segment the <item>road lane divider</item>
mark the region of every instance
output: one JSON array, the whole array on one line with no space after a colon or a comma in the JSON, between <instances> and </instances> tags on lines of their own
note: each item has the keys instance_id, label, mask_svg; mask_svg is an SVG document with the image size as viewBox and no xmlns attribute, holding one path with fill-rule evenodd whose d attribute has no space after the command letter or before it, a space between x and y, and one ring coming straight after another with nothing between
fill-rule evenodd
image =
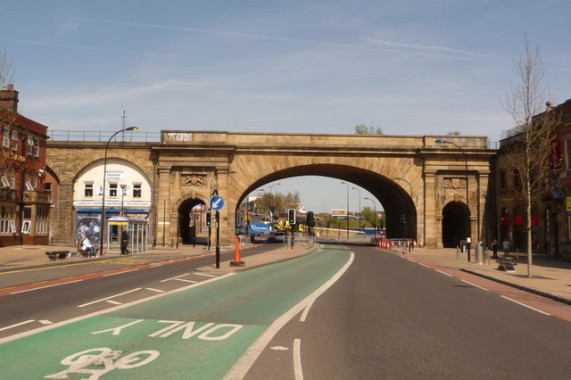
<instances>
[{"instance_id":1,"label":"road lane divider","mask_svg":"<svg viewBox=\"0 0 571 380\"><path fill-rule=\"evenodd\" d=\"M222 379L225 380L242 379L246 374L263 350L280 329L302 310L312 303L331 286L344 274L354 261L354 253L350 251L350 256L345 265L325 283L320 287L300 302L283 314L276 320L250 345L246 351L234 365L226 374Z\"/></svg>"}]
</instances>

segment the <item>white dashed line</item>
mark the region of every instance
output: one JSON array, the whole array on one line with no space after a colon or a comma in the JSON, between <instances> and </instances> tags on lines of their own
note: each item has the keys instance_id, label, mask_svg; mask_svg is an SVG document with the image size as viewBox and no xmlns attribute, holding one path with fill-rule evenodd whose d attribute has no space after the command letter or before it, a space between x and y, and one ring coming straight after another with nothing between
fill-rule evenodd
<instances>
[{"instance_id":1,"label":"white dashed line","mask_svg":"<svg viewBox=\"0 0 571 380\"><path fill-rule=\"evenodd\" d=\"M294 339L293 350L293 360L294 372L295 380L303 380L303 374L301 362L301 351L300 353L301 340L299 339Z\"/></svg>"},{"instance_id":2,"label":"white dashed line","mask_svg":"<svg viewBox=\"0 0 571 380\"><path fill-rule=\"evenodd\" d=\"M472 286L476 287L485 291L490 291L487 289L482 287L465 280L462 279L461 281Z\"/></svg>"},{"instance_id":3,"label":"white dashed line","mask_svg":"<svg viewBox=\"0 0 571 380\"><path fill-rule=\"evenodd\" d=\"M112 296L97 300L84 304L78 306L79 308L91 305L97 303L107 301L120 296L135 292L142 289L143 288L137 288L126 292L118 294ZM115 302L117 301L112 301Z\"/></svg>"},{"instance_id":4,"label":"white dashed line","mask_svg":"<svg viewBox=\"0 0 571 380\"><path fill-rule=\"evenodd\" d=\"M4 331L7 330L24 325L34 322L36 320L29 320L27 321L26 321L12 325L1 328L0 327L0 331Z\"/></svg>"},{"instance_id":5,"label":"white dashed line","mask_svg":"<svg viewBox=\"0 0 571 380\"><path fill-rule=\"evenodd\" d=\"M545 312L530 306L523 303L517 301L508 297L502 295L501 297L505 299L532 310L548 316L551 316L551 314Z\"/></svg>"},{"instance_id":6,"label":"white dashed line","mask_svg":"<svg viewBox=\"0 0 571 380\"><path fill-rule=\"evenodd\" d=\"M77 281L73 281L55 284L45 286L36 288L19 291L13 292L9 294L19 294L34 291L49 288L64 285L75 283L83 281L84 280L75 280Z\"/></svg>"}]
</instances>

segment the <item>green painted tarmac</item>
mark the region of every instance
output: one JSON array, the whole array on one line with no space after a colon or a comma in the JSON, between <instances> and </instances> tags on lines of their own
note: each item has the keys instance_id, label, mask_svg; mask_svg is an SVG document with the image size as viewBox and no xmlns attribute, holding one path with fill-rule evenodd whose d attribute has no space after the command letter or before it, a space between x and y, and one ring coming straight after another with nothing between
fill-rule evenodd
<instances>
[{"instance_id":1,"label":"green painted tarmac","mask_svg":"<svg viewBox=\"0 0 571 380\"><path fill-rule=\"evenodd\" d=\"M157 378L174 379L221 379L244 352L273 322L325 283L347 263L350 255L348 249L320 250L297 259L252 269L222 279L109 312L8 342L0 345L0 364L3 379L147 379Z\"/></svg>"}]
</instances>

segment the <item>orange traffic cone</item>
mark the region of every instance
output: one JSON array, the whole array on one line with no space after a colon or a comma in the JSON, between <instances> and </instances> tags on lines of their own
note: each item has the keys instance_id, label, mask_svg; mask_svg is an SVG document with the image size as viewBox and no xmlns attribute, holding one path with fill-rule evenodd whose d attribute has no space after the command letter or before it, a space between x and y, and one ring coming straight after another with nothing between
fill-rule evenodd
<instances>
[{"instance_id":1,"label":"orange traffic cone","mask_svg":"<svg viewBox=\"0 0 571 380\"><path fill-rule=\"evenodd\" d=\"M236 235L235 245L234 260L230 262L230 265L233 266L244 266L245 264L246 263L241 260L240 249L240 238L237 236Z\"/></svg>"}]
</instances>

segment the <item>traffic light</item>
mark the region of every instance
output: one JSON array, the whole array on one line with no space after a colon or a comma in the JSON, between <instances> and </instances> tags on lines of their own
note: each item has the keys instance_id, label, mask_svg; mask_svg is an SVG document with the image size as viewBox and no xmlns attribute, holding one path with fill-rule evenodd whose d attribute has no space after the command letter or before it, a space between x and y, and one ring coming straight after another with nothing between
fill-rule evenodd
<instances>
[{"instance_id":1,"label":"traffic light","mask_svg":"<svg viewBox=\"0 0 571 380\"><path fill-rule=\"evenodd\" d=\"M296 210L294 209L288 209L288 221L290 225L295 224L296 224Z\"/></svg>"},{"instance_id":2,"label":"traffic light","mask_svg":"<svg viewBox=\"0 0 571 380\"><path fill-rule=\"evenodd\" d=\"M211 227L212 225L212 215L211 211L206 211L205 216L205 224L207 227Z\"/></svg>"},{"instance_id":3,"label":"traffic light","mask_svg":"<svg viewBox=\"0 0 571 380\"><path fill-rule=\"evenodd\" d=\"M312 211L309 211L307 214L307 219L306 223L308 227L314 227L315 225L314 215Z\"/></svg>"}]
</instances>

